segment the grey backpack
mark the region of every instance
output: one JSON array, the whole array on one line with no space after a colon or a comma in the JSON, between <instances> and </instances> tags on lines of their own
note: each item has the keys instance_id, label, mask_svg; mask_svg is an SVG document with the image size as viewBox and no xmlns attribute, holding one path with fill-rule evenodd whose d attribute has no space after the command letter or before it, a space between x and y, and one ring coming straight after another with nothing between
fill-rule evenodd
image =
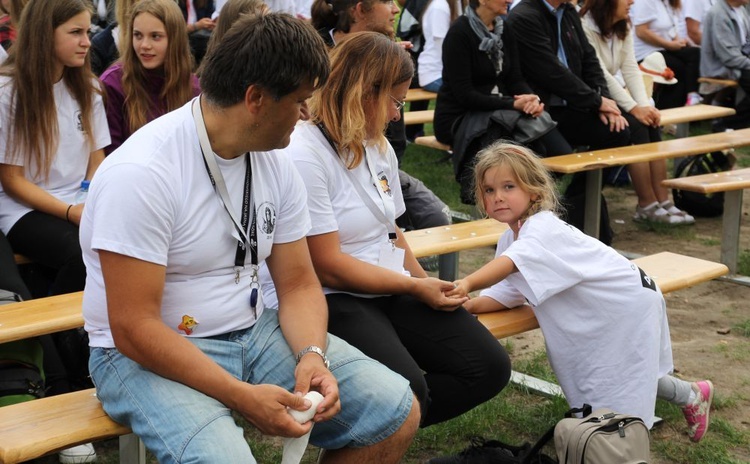
<instances>
[{"instance_id":1,"label":"grey backpack","mask_svg":"<svg viewBox=\"0 0 750 464\"><path fill-rule=\"evenodd\" d=\"M554 438L556 453L560 464L648 464L650 460L650 452L649 431L644 422L638 417L616 413L608 409L598 409L592 412L590 405L584 404L583 408L574 408L567 412L564 419L560 420L554 430ZM582 418L572 416L581 412Z\"/></svg>"}]
</instances>

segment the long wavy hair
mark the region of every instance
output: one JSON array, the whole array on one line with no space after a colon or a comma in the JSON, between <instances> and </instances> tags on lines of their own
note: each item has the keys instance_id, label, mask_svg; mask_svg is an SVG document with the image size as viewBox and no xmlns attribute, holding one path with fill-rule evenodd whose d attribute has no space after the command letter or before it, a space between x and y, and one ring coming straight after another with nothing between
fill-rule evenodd
<instances>
[{"instance_id":1,"label":"long wavy hair","mask_svg":"<svg viewBox=\"0 0 750 464\"><path fill-rule=\"evenodd\" d=\"M173 0L141 0L133 7L127 27L129 40L128 46L123 46L121 61L123 66L122 84L125 97L124 105L129 131L134 132L147 123L154 114L161 114L179 108L193 97L193 89L191 76L192 60L187 35L186 24L179 8ZM148 71L142 65L132 44L134 20L141 14L151 14L164 24L168 40L166 55L162 69L165 79L163 88L159 91L159 101L154 102L149 94L148 83Z\"/></svg>"},{"instance_id":2,"label":"long wavy hair","mask_svg":"<svg viewBox=\"0 0 750 464\"><path fill-rule=\"evenodd\" d=\"M560 204L558 192L553 178L538 156L531 150L521 145L501 140L481 150L477 155L477 162L474 169L475 197L477 206L484 215L488 214L485 208L483 186L485 173L491 168L506 166L514 173L520 188L532 195L536 195L538 199L534 201L522 219L525 219L534 214L541 211L550 211L558 215L560 208Z\"/></svg>"},{"instance_id":3,"label":"long wavy hair","mask_svg":"<svg viewBox=\"0 0 750 464\"><path fill-rule=\"evenodd\" d=\"M382 34L374 32L361 32L352 34L334 48L331 53L331 72L327 83L313 95L310 101L311 120L315 123L323 123L334 142L338 145L341 155L350 152L354 155L351 159L344 159L350 169L360 165L364 156L364 142L379 144L383 150L387 142L381 131L375 140L368 140L368 127L380 127L384 130L388 121L388 105L392 104L390 95L394 86L411 80L414 72L412 61L408 53L391 39ZM365 103L368 99L372 101L375 114L366 114Z\"/></svg>"},{"instance_id":4,"label":"long wavy hair","mask_svg":"<svg viewBox=\"0 0 750 464\"><path fill-rule=\"evenodd\" d=\"M619 40L624 40L630 30L629 19L624 19L614 22L614 16L618 7L619 0L586 0L579 13L582 18L586 14L590 15L603 37L609 38L615 35Z\"/></svg>"},{"instance_id":5,"label":"long wavy hair","mask_svg":"<svg viewBox=\"0 0 750 464\"><path fill-rule=\"evenodd\" d=\"M9 56L0 69L0 74L10 77L11 93L9 119L6 144L10 154L10 159L22 161L35 175L35 179L48 180L51 165L59 144L59 131L54 93L54 87L60 76L55 75L56 63L54 36L57 28L78 14L92 11L84 0L30 0L24 8L20 18L16 43L11 49ZM99 92L87 55L84 65L80 67L63 67L62 79L80 108L82 128L93 151L93 123L92 119L94 94Z\"/></svg>"}]
</instances>

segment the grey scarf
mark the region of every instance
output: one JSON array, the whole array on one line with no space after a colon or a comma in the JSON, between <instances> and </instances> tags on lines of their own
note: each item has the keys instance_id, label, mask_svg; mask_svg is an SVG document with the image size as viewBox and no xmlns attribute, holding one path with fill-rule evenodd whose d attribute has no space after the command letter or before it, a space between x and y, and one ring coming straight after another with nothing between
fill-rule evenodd
<instances>
[{"instance_id":1,"label":"grey scarf","mask_svg":"<svg viewBox=\"0 0 750 464\"><path fill-rule=\"evenodd\" d=\"M468 19L473 31L480 40L479 50L488 54L494 65L497 75L502 71L503 59L503 50L502 52L503 43L501 38L503 30L503 19L499 16L494 19L494 31L490 31L475 12L474 8L468 7L466 10L465 15Z\"/></svg>"}]
</instances>

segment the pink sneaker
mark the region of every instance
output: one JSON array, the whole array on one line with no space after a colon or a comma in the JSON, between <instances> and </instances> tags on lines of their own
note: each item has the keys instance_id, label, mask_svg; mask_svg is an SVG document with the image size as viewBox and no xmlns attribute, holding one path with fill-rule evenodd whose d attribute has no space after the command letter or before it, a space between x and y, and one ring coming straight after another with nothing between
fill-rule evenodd
<instances>
[{"instance_id":1,"label":"pink sneaker","mask_svg":"<svg viewBox=\"0 0 750 464\"><path fill-rule=\"evenodd\" d=\"M705 380L692 383L691 387L696 394L696 399L691 403L682 408L684 416L689 426L688 435L693 442L699 442L704 436L708 429L709 423L709 415L711 403L713 398L714 388L711 380Z\"/></svg>"}]
</instances>

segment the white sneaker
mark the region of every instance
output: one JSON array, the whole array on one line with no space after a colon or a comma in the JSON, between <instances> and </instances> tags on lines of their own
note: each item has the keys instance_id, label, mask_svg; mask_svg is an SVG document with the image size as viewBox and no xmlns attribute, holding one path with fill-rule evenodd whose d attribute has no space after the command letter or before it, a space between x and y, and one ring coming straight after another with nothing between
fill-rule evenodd
<instances>
[{"instance_id":1,"label":"white sneaker","mask_svg":"<svg viewBox=\"0 0 750 464\"><path fill-rule=\"evenodd\" d=\"M63 450L59 452L59 462L65 464L74 464L96 462L97 456L92 443L86 443Z\"/></svg>"}]
</instances>

